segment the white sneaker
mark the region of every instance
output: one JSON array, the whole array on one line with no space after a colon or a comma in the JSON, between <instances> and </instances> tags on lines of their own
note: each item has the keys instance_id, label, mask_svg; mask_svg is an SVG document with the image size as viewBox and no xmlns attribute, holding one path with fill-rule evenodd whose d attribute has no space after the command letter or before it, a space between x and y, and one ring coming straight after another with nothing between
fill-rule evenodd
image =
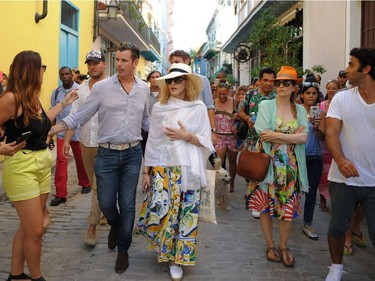
<instances>
[{"instance_id":1,"label":"white sneaker","mask_svg":"<svg viewBox=\"0 0 375 281\"><path fill-rule=\"evenodd\" d=\"M252 209L252 214L253 218L259 219L260 217L260 212L253 210Z\"/></svg>"},{"instance_id":2,"label":"white sneaker","mask_svg":"<svg viewBox=\"0 0 375 281\"><path fill-rule=\"evenodd\" d=\"M330 270L325 280L326 281L341 281L344 272L343 270L343 266L341 265L340 267L339 265L337 266L332 265L333 266L329 267L330 269Z\"/></svg>"},{"instance_id":3,"label":"white sneaker","mask_svg":"<svg viewBox=\"0 0 375 281\"><path fill-rule=\"evenodd\" d=\"M183 271L181 266L172 265L172 267L170 264L169 268L170 266L170 271L171 279L174 281L179 281L181 280L183 275Z\"/></svg>"}]
</instances>

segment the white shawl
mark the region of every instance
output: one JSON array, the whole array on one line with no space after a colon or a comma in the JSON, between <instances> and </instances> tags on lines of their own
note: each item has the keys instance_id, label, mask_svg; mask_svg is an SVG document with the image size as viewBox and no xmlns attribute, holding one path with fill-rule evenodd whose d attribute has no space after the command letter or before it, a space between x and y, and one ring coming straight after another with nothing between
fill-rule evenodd
<instances>
[{"instance_id":1,"label":"white shawl","mask_svg":"<svg viewBox=\"0 0 375 281\"><path fill-rule=\"evenodd\" d=\"M191 102L181 100L171 97L166 104L155 103L152 111L150 129L147 142L145 154L145 166L181 166L182 172L182 191L202 187L207 185L205 173L205 165L209 156L214 150L211 139L211 130L206 107L202 101L198 100ZM197 136L202 146L202 148L182 140L170 141L163 129L167 126L171 128L181 128L178 124L179 119L183 123L187 131Z\"/></svg>"}]
</instances>

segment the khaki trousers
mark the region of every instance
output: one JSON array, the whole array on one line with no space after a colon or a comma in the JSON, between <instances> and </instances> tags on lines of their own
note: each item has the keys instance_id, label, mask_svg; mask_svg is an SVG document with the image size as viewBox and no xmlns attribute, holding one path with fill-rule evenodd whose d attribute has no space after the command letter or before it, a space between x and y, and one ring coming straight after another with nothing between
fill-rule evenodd
<instances>
[{"instance_id":1,"label":"khaki trousers","mask_svg":"<svg viewBox=\"0 0 375 281\"><path fill-rule=\"evenodd\" d=\"M99 223L101 215L101 211L99 207L97 195L97 189L95 176L94 172L95 164L95 158L97 151L97 147L88 147L81 144L82 156L83 163L92 188L91 193L92 194L91 207L90 213L88 217L88 223L91 224L95 225L99 225Z\"/></svg>"}]
</instances>

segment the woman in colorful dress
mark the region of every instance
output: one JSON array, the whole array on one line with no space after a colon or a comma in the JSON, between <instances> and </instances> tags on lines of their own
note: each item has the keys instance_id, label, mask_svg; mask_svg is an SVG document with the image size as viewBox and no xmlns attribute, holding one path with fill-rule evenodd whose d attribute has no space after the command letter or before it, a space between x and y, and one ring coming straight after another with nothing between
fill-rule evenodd
<instances>
[{"instance_id":1,"label":"woman in colorful dress","mask_svg":"<svg viewBox=\"0 0 375 281\"><path fill-rule=\"evenodd\" d=\"M198 220L201 187L206 186L205 165L209 155L214 151L211 139L211 130L206 107L202 101L198 99L202 86L201 78L191 72L190 66L180 63L174 63L171 67L167 75L157 79L158 84L161 89L159 96L159 102L155 104L153 108L148 141L146 147L142 184L143 190L147 193L140 212L140 218L135 231L136 234L143 234L147 239L149 249L155 249L158 253L158 262L169 262L170 272L172 280L181 280L183 274L182 265L195 265L196 261Z\"/></svg>"},{"instance_id":2,"label":"woman in colorful dress","mask_svg":"<svg viewBox=\"0 0 375 281\"><path fill-rule=\"evenodd\" d=\"M268 172L263 182L252 182L249 187L251 191L250 198L250 208L260 212L260 223L266 243L266 259L275 262L281 261L287 267L294 266L295 260L287 245L288 239L292 226L293 219L298 216L301 210L300 203L300 193L308 191L308 184L305 157L305 144L308 134L308 122L306 110L303 106L296 104L294 95L296 84L300 82L295 69L289 66L282 66L275 80L277 95L276 99L260 102L255 128L259 135L258 150L262 150L272 157ZM279 245L277 251L274 242L272 216L279 220Z\"/></svg>"},{"instance_id":3,"label":"woman in colorful dress","mask_svg":"<svg viewBox=\"0 0 375 281\"><path fill-rule=\"evenodd\" d=\"M232 129L234 122L236 110L235 109L234 98L230 96L229 91L230 86L225 79L221 79L217 86L217 93L218 97L214 100L215 110L215 117L217 129L216 133L218 137L217 143L215 146L216 152L218 156L221 160L222 166L225 167L226 156L228 156L229 168L229 173L231 178L230 187L230 192L234 192L234 181L237 171L237 155L238 151L236 148L236 139Z\"/></svg>"}]
</instances>

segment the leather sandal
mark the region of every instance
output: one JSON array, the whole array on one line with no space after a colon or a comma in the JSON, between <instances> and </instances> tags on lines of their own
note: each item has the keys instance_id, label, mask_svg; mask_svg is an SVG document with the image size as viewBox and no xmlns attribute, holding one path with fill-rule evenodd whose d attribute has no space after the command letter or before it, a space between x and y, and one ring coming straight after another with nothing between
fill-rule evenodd
<instances>
[{"instance_id":1,"label":"leather sandal","mask_svg":"<svg viewBox=\"0 0 375 281\"><path fill-rule=\"evenodd\" d=\"M353 255L353 249L354 251L353 245L344 245L344 247L343 254L349 256Z\"/></svg>"},{"instance_id":2,"label":"leather sandal","mask_svg":"<svg viewBox=\"0 0 375 281\"><path fill-rule=\"evenodd\" d=\"M354 232L352 232L352 239L355 244L360 247L364 247L368 244L367 243L363 236L362 232L358 233Z\"/></svg>"},{"instance_id":3,"label":"leather sandal","mask_svg":"<svg viewBox=\"0 0 375 281\"><path fill-rule=\"evenodd\" d=\"M291 252L289 248L280 249L280 248L278 249L281 260L281 261L285 267L290 267L294 266L295 262L295 260L293 256L292 257L290 260ZM285 258L284 256L285 253Z\"/></svg>"},{"instance_id":4,"label":"leather sandal","mask_svg":"<svg viewBox=\"0 0 375 281\"><path fill-rule=\"evenodd\" d=\"M266 258L268 261L275 262L280 262L280 256L277 251L275 247L268 247L265 252L266 252ZM269 253L271 250L273 254L273 257L271 257L270 258Z\"/></svg>"}]
</instances>

